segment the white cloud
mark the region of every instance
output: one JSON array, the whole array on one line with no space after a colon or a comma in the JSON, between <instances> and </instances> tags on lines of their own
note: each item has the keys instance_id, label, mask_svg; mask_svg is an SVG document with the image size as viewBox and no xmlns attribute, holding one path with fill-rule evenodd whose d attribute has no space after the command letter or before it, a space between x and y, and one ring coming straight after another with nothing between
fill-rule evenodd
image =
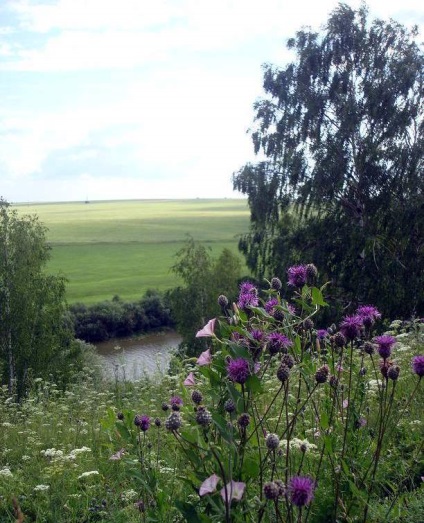
<instances>
[{"instance_id":1,"label":"white cloud","mask_svg":"<svg viewBox=\"0 0 424 523\"><path fill-rule=\"evenodd\" d=\"M32 31L46 33L54 29L67 30L127 30L148 28L169 22L175 13L174 2L168 2L161 0L150 1L142 0L60 0L55 3L49 2L34 2L30 0L24 0L16 3L12 6L21 17L23 27Z\"/></svg>"},{"instance_id":2,"label":"white cloud","mask_svg":"<svg viewBox=\"0 0 424 523\"><path fill-rule=\"evenodd\" d=\"M250 139L245 132L253 120L252 102L262 93L261 62L282 63L288 56L283 43L304 24L320 29L337 0L302 0L288 4L278 0L217 0L213 2L194 0L25 0L6 3L8 12L16 22L4 19L0 49L2 82L0 89L0 156L2 164L2 192L12 200L56 200L97 198L231 196L231 173L253 157ZM387 18L391 16L410 24L424 18L418 0L405 0L401 3L379 0L370 0L371 14ZM357 7L361 2L355 0L348 3Z\"/></svg>"}]
</instances>

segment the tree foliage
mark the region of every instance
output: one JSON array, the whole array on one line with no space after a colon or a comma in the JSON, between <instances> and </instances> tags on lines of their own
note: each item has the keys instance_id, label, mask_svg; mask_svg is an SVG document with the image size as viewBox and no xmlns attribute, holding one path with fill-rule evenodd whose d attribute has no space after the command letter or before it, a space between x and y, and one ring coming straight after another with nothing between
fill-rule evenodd
<instances>
[{"instance_id":1,"label":"tree foliage","mask_svg":"<svg viewBox=\"0 0 424 523\"><path fill-rule=\"evenodd\" d=\"M69 309L74 328L76 338L93 343L107 340L113 338L128 336L163 328L172 327L173 323L169 311L162 294L155 290L148 290L140 300L133 302L126 302L116 296L111 300L89 305L78 303L70 305Z\"/></svg>"},{"instance_id":2,"label":"tree foliage","mask_svg":"<svg viewBox=\"0 0 424 523\"><path fill-rule=\"evenodd\" d=\"M422 309L424 238L423 160L424 154L424 55L416 41L417 29L408 30L394 21L369 20L365 5L356 11L341 3L331 14L322 33L302 28L286 45L295 54L295 60L282 68L269 65L264 66L264 89L267 96L255 104L256 126L252 135L255 151L265 156L265 161L245 166L233 176L234 188L247 195L251 211L251 230L239 243L249 266L259 276L300 260L315 261L348 300L359 290L360 300L373 300L387 315L400 314L408 315Z\"/></svg>"},{"instance_id":3,"label":"tree foliage","mask_svg":"<svg viewBox=\"0 0 424 523\"><path fill-rule=\"evenodd\" d=\"M10 392L16 391L20 397L25 392L29 378L33 376L45 376L55 371L62 364L71 343L71 331L65 321L65 282L62 277L45 274L44 269L49 256L49 248L46 242L46 229L35 216L19 216L4 200L0 200L0 366L2 383L7 383Z\"/></svg>"},{"instance_id":4,"label":"tree foliage","mask_svg":"<svg viewBox=\"0 0 424 523\"><path fill-rule=\"evenodd\" d=\"M176 322L178 332L183 336L183 345L187 348L189 353L195 354L204 348L204 339L196 339L194 334L205 325L207 321L221 312L217 302L218 295L224 295L231 299L237 295L241 266L241 260L228 249L224 248L218 258L214 259L209 249L203 245L196 243L192 237L188 237L186 243L175 255L176 261L171 270L183 280L184 285L175 288L169 294L172 316Z\"/></svg>"}]
</instances>

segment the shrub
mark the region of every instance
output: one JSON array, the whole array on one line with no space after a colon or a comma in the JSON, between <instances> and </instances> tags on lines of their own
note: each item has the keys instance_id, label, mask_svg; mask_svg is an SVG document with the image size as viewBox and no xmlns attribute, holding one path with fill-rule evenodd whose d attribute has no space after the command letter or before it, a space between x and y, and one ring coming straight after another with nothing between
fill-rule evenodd
<instances>
[{"instance_id":1,"label":"shrub","mask_svg":"<svg viewBox=\"0 0 424 523\"><path fill-rule=\"evenodd\" d=\"M75 336L88 342L100 342L111 338L127 336L155 329L173 326L169 310L165 304L163 296L156 291L150 289L140 301L131 303L122 301L116 296L111 300L88 306L80 303L71 305L70 310L75 332Z\"/></svg>"}]
</instances>

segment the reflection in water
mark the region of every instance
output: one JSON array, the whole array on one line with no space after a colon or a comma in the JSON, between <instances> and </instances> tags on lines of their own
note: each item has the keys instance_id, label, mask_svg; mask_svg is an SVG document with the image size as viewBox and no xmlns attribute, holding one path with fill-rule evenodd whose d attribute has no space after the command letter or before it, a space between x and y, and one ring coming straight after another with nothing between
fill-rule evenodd
<instances>
[{"instance_id":1,"label":"reflection in water","mask_svg":"<svg viewBox=\"0 0 424 523\"><path fill-rule=\"evenodd\" d=\"M100 343L96 345L98 353L104 361L104 366L105 374L109 377L134 381L146 375L151 375L158 371L162 373L166 373L171 357L171 351L176 348L181 341L181 337L176 332L166 332L144 335L137 338L123 338Z\"/></svg>"}]
</instances>

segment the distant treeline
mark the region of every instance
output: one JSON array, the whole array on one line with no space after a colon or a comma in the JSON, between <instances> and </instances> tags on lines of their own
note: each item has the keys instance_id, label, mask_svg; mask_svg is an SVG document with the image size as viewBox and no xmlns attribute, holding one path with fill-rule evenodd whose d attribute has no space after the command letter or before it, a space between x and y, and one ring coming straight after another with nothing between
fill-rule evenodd
<instances>
[{"instance_id":1,"label":"distant treeline","mask_svg":"<svg viewBox=\"0 0 424 523\"><path fill-rule=\"evenodd\" d=\"M169 309L162 294L154 290L148 290L140 300L135 302L125 302L117 295L111 300L89 305L78 303L72 304L69 308L76 338L92 343L103 341L113 338L128 336L157 329L174 326Z\"/></svg>"}]
</instances>

